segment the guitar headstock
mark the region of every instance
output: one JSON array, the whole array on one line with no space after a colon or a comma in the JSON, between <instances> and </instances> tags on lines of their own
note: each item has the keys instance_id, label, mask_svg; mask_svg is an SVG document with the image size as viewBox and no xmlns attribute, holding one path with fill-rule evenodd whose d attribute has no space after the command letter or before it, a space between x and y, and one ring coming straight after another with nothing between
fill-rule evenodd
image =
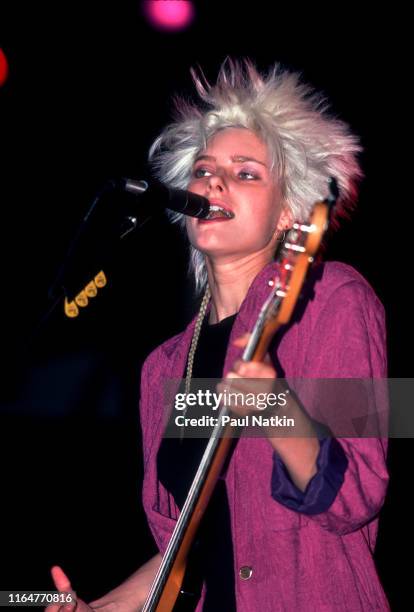
<instances>
[{"instance_id":1,"label":"guitar headstock","mask_svg":"<svg viewBox=\"0 0 414 612\"><path fill-rule=\"evenodd\" d=\"M280 326L287 323L290 319L298 298L309 267L314 262L314 257L319 249L328 224L330 211L338 196L336 180L330 179L330 194L325 200L316 202L313 207L309 219L303 222L295 222L289 231L281 247L276 260L278 264L278 273L273 281L269 283L273 288L262 308L250 341L243 355L243 359L252 359L256 361L262 360L274 334Z\"/></svg>"},{"instance_id":2,"label":"guitar headstock","mask_svg":"<svg viewBox=\"0 0 414 612\"><path fill-rule=\"evenodd\" d=\"M279 324L284 324L289 321L305 278L308 267L312 264L321 244L323 236L328 226L329 206L325 201L319 201L314 206L309 221L305 222L295 222L287 235L278 258L280 278L275 280L276 294L283 298L277 315Z\"/></svg>"}]
</instances>

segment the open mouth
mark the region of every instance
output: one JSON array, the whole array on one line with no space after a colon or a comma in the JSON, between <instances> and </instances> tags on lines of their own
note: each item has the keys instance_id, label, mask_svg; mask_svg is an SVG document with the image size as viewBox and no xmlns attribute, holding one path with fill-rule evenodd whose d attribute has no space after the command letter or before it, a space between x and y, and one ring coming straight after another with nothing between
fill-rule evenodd
<instances>
[{"instance_id":1,"label":"open mouth","mask_svg":"<svg viewBox=\"0 0 414 612\"><path fill-rule=\"evenodd\" d=\"M210 209L208 214L205 218L205 220L219 219L221 218L226 219L230 219L234 218L234 214L231 212L215 204L210 204Z\"/></svg>"}]
</instances>

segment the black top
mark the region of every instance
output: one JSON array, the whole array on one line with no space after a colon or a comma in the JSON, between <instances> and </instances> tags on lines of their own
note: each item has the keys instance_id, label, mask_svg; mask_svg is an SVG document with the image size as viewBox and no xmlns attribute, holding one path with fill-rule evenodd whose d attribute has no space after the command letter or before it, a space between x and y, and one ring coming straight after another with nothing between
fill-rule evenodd
<instances>
[{"instance_id":1,"label":"black top","mask_svg":"<svg viewBox=\"0 0 414 612\"><path fill-rule=\"evenodd\" d=\"M236 612L234 581L234 567L228 499L224 481L221 477L217 483L215 489L201 523L197 538L188 565L191 574L199 574L206 583L207 592L203 612L223 610L227 612ZM177 438L163 438L158 454L157 461L158 477L167 490L171 492L178 506L182 508L209 438L185 438L181 440ZM192 378L208 378L221 379L227 347L231 331L236 315L233 315L216 324L208 324L206 316L202 325L194 360ZM217 411L211 413L211 407L209 414L217 416ZM190 416L190 408L185 416Z\"/></svg>"}]
</instances>

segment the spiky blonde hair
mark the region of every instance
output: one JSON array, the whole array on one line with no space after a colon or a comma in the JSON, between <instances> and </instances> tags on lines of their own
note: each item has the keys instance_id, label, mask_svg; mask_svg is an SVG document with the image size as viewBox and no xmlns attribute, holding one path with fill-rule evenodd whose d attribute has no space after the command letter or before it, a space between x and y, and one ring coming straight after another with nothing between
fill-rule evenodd
<instances>
[{"instance_id":1,"label":"spiky blonde hair","mask_svg":"<svg viewBox=\"0 0 414 612\"><path fill-rule=\"evenodd\" d=\"M306 219L315 201L326 197L328 180L332 176L336 178L340 191L340 197L335 209L332 221L335 227L340 217L348 216L356 204L358 183L362 175L356 156L361 150L358 138L352 134L347 124L328 113L328 104L323 96L301 81L301 74L285 70L277 63L264 74L260 74L250 59L234 60L227 57L220 68L216 84L210 85L199 67L199 74L191 68L192 78L201 101L198 105L176 95L174 122L167 126L151 145L149 152L149 162L155 176L167 186L184 189L188 186L195 157L207 146L208 140L220 130L231 127L246 128L257 134L267 146L271 157L271 169L275 179L279 183L284 201L293 218L299 220ZM191 246L189 271L194 274L197 293L203 291L207 281L207 272L203 253ZM185 218L183 214L171 213L169 218L185 227Z\"/></svg>"}]
</instances>

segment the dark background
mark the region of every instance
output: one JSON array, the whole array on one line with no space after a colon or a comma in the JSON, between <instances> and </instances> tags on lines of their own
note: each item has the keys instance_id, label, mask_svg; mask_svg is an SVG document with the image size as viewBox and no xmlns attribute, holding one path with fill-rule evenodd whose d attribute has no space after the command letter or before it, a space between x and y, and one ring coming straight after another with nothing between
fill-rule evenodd
<instances>
[{"instance_id":1,"label":"dark background","mask_svg":"<svg viewBox=\"0 0 414 612\"><path fill-rule=\"evenodd\" d=\"M61 563L79 594L88 601L112 589L155 551L141 508L140 491L142 472L138 409L140 364L154 346L181 330L193 312L192 287L185 274L186 245L179 231L160 216L122 242L110 267L109 283L75 321L63 318L61 304L39 329L38 324L48 307L47 294L83 215L106 179L119 176L143 177L148 147L170 118L172 93L193 94L189 68L199 62L212 82L225 55L251 57L262 70L276 61L296 70L331 99L335 112L360 134L365 151L361 159L365 175L358 212L351 224L344 224L330 245L326 257L351 263L368 279L383 302L387 313L390 377L410 377L408 304L405 277L411 219L403 207L409 196L410 173L402 175L401 163L407 117L402 105L406 96L404 15L387 9L365 16L349 5L339 13L282 8L272 13L270 3L197 3L195 22L185 31L174 33L157 31L145 21L139 1L50 3L5 2L0 6L0 45L9 60L10 76L0 91L2 168L0 186L1 208L2 301L1 464L2 499L0 590L52 590L49 567ZM412 481L412 440L391 440L389 460L392 481L381 518L376 561L385 588L394 610L404 610L411 603L409 565L401 556L412 551L407 483Z\"/></svg>"}]
</instances>

